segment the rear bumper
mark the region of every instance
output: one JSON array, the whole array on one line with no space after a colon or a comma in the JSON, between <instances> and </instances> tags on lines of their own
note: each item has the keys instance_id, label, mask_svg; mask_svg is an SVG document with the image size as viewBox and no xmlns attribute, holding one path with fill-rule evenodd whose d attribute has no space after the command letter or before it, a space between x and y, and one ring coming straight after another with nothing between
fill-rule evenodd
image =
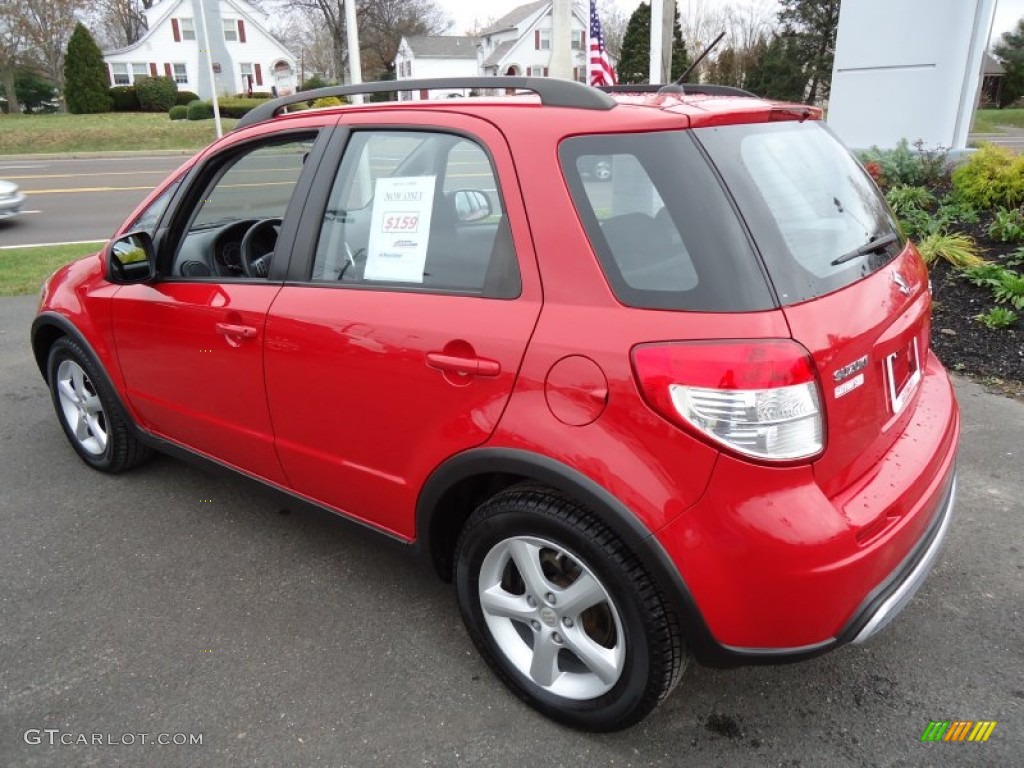
<instances>
[{"instance_id":1,"label":"rear bumper","mask_svg":"<svg viewBox=\"0 0 1024 768\"><path fill-rule=\"evenodd\" d=\"M722 456L704 498L655 535L676 568L707 631L708 647L693 649L700 660L717 666L766 661L788 661L815 655L843 643L864 642L892 620L920 586L935 562L948 529L955 498L955 458L959 432L959 416L951 384L942 367L931 357L912 420L893 448L854 486L833 499L823 494L808 467L758 467ZM874 522L864 527L854 523L868 517Z\"/></svg>"}]
</instances>

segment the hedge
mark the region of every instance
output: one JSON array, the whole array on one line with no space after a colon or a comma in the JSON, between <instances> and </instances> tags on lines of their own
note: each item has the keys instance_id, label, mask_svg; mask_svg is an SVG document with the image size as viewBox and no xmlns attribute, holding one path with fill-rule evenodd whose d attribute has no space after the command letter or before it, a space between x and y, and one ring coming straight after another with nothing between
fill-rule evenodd
<instances>
[{"instance_id":1,"label":"hedge","mask_svg":"<svg viewBox=\"0 0 1024 768\"><path fill-rule=\"evenodd\" d=\"M181 90L177 92L175 105L181 105L186 106L194 101L199 100L199 96L193 92L186 90Z\"/></svg>"},{"instance_id":2,"label":"hedge","mask_svg":"<svg viewBox=\"0 0 1024 768\"><path fill-rule=\"evenodd\" d=\"M169 116L172 121L177 120L186 120L188 117L188 107L185 105L175 105L169 109Z\"/></svg>"},{"instance_id":3,"label":"hedge","mask_svg":"<svg viewBox=\"0 0 1024 768\"><path fill-rule=\"evenodd\" d=\"M138 80L135 85L141 110L149 112L167 112L171 107L175 106L178 92L176 83L168 77L158 76Z\"/></svg>"},{"instance_id":4,"label":"hedge","mask_svg":"<svg viewBox=\"0 0 1024 768\"><path fill-rule=\"evenodd\" d=\"M109 94L112 100L112 110L116 112L135 112L140 110L140 106L138 96L134 86L116 86L109 89Z\"/></svg>"},{"instance_id":5,"label":"hedge","mask_svg":"<svg viewBox=\"0 0 1024 768\"><path fill-rule=\"evenodd\" d=\"M264 99L235 98L219 99L219 110L222 117L235 118L240 118L256 107L264 103Z\"/></svg>"},{"instance_id":6,"label":"hedge","mask_svg":"<svg viewBox=\"0 0 1024 768\"><path fill-rule=\"evenodd\" d=\"M211 104L199 100L195 100L186 107L188 120L204 120L213 118L213 110Z\"/></svg>"}]
</instances>

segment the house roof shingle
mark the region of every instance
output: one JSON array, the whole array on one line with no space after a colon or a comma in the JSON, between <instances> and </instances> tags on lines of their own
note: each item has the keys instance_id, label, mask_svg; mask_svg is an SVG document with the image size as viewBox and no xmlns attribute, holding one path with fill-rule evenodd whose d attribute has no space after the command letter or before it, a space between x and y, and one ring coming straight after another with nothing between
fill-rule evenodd
<instances>
[{"instance_id":1,"label":"house roof shingle","mask_svg":"<svg viewBox=\"0 0 1024 768\"><path fill-rule=\"evenodd\" d=\"M550 4L550 0L541 0L517 7L488 27L480 31L479 35L485 35L492 34L515 27L535 12L544 6Z\"/></svg>"},{"instance_id":2,"label":"house roof shingle","mask_svg":"<svg viewBox=\"0 0 1024 768\"><path fill-rule=\"evenodd\" d=\"M459 58L476 59L476 48L475 39L467 36L421 36L407 36L406 41L410 49L416 57Z\"/></svg>"},{"instance_id":3,"label":"house roof shingle","mask_svg":"<svg viewBox=\"0 0 1024 768\"><path fill-rule=\"evenodd\" d=\"M515 46L517 41L513 40L503 42L496 47L483 63L483 67L490 67L498 65L501 61L511 50Z\"/></svg>"}]
</instances>

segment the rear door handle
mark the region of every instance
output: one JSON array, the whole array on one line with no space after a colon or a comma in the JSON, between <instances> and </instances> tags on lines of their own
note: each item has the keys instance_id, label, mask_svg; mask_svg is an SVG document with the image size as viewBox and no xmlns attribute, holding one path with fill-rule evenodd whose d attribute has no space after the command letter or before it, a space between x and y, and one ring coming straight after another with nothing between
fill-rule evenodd
<instances>
[{"instance_id":1,"label":"rear door handle","mask_svg":"<svg viewBox=\"0 0 1024 768\"><path fill-rule=\"evenodd\" d=\"M482 358L471 358L452 355L439 352L431 352L426 354L427 364L431 367L443 372L486 377L494 377L499 375L501 371L500 363L494 360Z\"/></svg>"},{"instance_id":2,"label":"rear door handle","mask_svg":"<svg viewBox=\"0 0 1024 768\"><path fill-rule=\"evenodd\" d=\"M217 332L227 337L236 337L246 339L251 339L257 337L257 329L253 327L222 322L218 322L215 326Z\"/></svg>"}]
</instances>

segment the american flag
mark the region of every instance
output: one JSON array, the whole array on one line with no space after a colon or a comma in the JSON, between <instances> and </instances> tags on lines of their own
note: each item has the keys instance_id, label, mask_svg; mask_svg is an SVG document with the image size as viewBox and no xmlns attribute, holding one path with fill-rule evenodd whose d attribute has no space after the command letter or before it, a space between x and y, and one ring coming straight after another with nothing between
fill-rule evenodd
<instances>
[{"instance_id":1,"label":"american flag","mask_svg":"<svg viewBox=\"0 0 1024 768\"><path fill-rule=\"evenodd\" d=\"M605 48L602 27L597 13L596 0L590 0L590 15L588 75L589 84L593 86L613 85L617 82L615 72Z\"/></svg>"}]
</instances>

